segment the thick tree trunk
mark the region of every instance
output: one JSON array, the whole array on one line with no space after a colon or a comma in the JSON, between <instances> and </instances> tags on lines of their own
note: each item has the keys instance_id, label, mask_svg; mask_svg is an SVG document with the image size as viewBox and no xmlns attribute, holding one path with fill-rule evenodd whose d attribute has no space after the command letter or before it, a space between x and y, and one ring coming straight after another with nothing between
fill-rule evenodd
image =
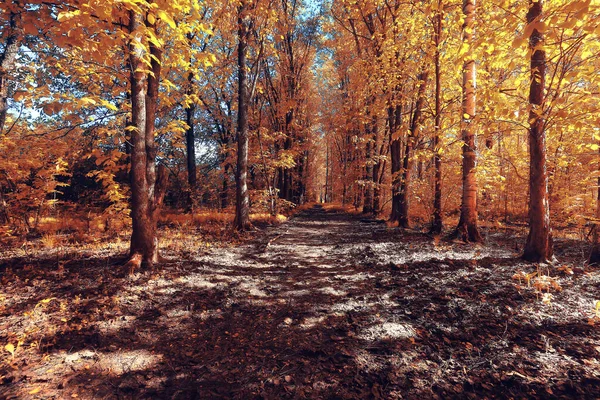
<instances>
[{"instance_id":1,"label":"thick tree trunk","mask_svg":"<svg viewBox=\"0 0 600 400\"><path fill-rule=\"evenodd\" d=\"M546 154L544 110L546 59L546 55L543 49L544 40L543 33L533 28L529 41L531 52L531 77L529 101L531 110L529 115L530 183L529 217L530 229L524 251L523 258L528 261L539 262L550 261L553 257L553 245L550 221L548 191L548 179L546 165ZM532 24L541 20L543 9L543 0L530 1L529 10L527 14L527 23Z\"/></svg>"},{"instance_id":2,"label":"thick tree trunk","mask_svg":"<svg viewBox=\"0 0 600 400\"><path fill-rule=\"evenodd\" d=\"M17 23L17 19L19 18L19 14L14 12L10 12L9 21L8 34L4 46L4 50L0 55L0 135L4 132L4 128L8 111L9 83L9 77L15 66L16 58L20 44Z\"/></svg>"},{"instance_id":3,"label":"thick tree trunk","mask_svg":"<svg viewBox=\"0 0 600 400\"><path fill-rule=\"evenodd\" d=\"M476 69L475 60L469 55L463 66L463 90L462 117L463 121L462 134L463 144L462 151L463 155L462 164L462 201L460 218L454 236L459 237L468 242L481 242L482 239L478 229L477 198L476 157L476 138L472 121L476 114ZM465 16L465 21L463 27L463 39L467 44L472 45L474 38L474 27L476 11L476 0L463 0L463 12Z\"/></svg>"},{"instance_id":4,"label":"thick tree trunk","mask_svg":"<svg viewBox=\"0 0 600 400\"><path fill-rule=\"evenodd\" d=\"M250 31L248 19L246 15L246 3L243 1L238 11L238 107L237 130L237 157L236 180L236 209L234 225L237 230L242 231L249 229L251 226L249 216L249 198L247 182L248 164L249 128L248 115L249 99L247 71L247 52L248 40Z\"/></svg>"},{"instance_id":5,"label":"thick tree trunk","mask_svg":"<svg viewBox=\"0 0 600 400\"><path fill-rule=\"evenodd\" d=\"M423 72L418 77L419 83L417 97L411 123L410 130L405 149L402 166L402 173L399 192L399 202L398 209L399 215L398 222L400 227L406 228L410 228L409 213L409 193L412 176L413 159L413 152L422 118L422 110L424 106L425 98L425 94L428 78L428 72Z\"/></svg>"},{"instance_id":6,"label":"thick tree trunk","mask_svg":"<svg viewBox=\"0 0 600 400\"><path fill-rule=\"evenodd\" d=\"M131 132L132 152L131 156L132 226L132 234L130 248L130 271L143 265L150 267L159 261L158 247L156 233L158 213L166 188L167 173L164 167L160 168L158 182L155 163L157 150L154 135L157 99L161 68L162 52L157 48L150 45L152 73L147 76L144 71L145 67L143 50L133 43L142 40L143 30L142 26L143 22L140 15L131 10L129 30L133 38L129 45L131 73L131 103L132 111L131 124L134 128Z\"/></svg>"},{"instance_id":7,"label":"thick tree trunk","mask_svg":"<svg viewBox=\"0 0 600 400\"><path fill-rule=\"evenodd\" d=\"M441 79L440 56L440 48L442 25L442 0L438 1L438 9L435 16L434 35L434 42L436 47L435 52L435 122L433 143L434 159L434 194L433 219L431 229L431 233L440 235L443 229L442 208L442 186L441 182L442 176L442 165L440 153L441 110Z\"/></svg>"}]
</instances>

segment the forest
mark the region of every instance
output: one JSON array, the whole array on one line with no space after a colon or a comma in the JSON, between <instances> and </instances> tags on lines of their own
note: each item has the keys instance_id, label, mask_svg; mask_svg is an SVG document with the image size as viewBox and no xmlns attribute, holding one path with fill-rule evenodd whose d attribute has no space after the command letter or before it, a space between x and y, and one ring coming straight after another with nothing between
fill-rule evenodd
<instances>
[{"instance_id":1,"label":"forest","mask_svg":"<svg viewBox=\"0 0 600 400\"><path fill-rule=\"evenodd\" d=\"M96 0L1 0L0 5L0 399L395 399L600 398L600 0Z\"/></svg>"}]
</instances>

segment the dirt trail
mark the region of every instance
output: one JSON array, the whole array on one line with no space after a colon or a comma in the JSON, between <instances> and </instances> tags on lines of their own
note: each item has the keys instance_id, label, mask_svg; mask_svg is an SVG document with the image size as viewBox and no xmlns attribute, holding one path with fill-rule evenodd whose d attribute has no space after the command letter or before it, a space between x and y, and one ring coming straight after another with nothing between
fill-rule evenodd
<instances>
[{"instance_id":1,"label":"dirt trail","mask_svg":"<svg viewBox=\"0 0 600 400\"><path fill-rule=\"evenodd\" d=\"M512 279L518 271L532 272L533 266L519 262L501 236L488 235L485 247L435 242L425 235L391 229L382 224L318 207L301 213L286 224L267 230L262 238L235 248L216 249L207 254L169 263L158 275L138 274L132 278L122 276L104 260L74 260L64 266L66 279L58 279L56 272L40 265L32 269L14 268L15 281L3 287L4 304L0 314L0 343L9 342L24 332L31 332L24 342L41 339L35 350L28 349L1 370L0 398L69 398L156 398L179 399L210 398L466 398L547 398L567 396L600 397L600 336L596 327L588 324L600 283L598 270L555 277L564 290L555 293L550 304L541 303L534 290ZM56 327L52 333L36 331L33 327L45 324Z\"/></svg>"}]
</instances>

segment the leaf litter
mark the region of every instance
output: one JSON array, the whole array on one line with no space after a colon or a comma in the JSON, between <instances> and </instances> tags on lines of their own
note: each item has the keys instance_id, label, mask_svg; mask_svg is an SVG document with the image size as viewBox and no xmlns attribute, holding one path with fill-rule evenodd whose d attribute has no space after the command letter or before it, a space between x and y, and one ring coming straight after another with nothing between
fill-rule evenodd
<instances>
[{"instance_id":1,"label":"leaf litter","mask_svg":"<svg viewBox=\"0 0 600 400\"><path fill-rule=\"evenodd\" d=\"M157 398L180 399L207 398L507 398L600 397L600 337L596 309L600 272L573 256L573 247L583 243L559 243L570 255L557 254L566 268L545 267L551 278L518 279L541 268L520 261L512 251L514 238L491 232L484 247L441 242L419 232L383 227L355 216L313 208L241 245L187 254L185 261L172 254L160 270L126 276L120 268L118 255L78 258L75 253L58 274L55 258L12 257L0 260L4 283L0 291L0 344L4 350L0 372L0 398Z\"/></svg>"}]
</instances>

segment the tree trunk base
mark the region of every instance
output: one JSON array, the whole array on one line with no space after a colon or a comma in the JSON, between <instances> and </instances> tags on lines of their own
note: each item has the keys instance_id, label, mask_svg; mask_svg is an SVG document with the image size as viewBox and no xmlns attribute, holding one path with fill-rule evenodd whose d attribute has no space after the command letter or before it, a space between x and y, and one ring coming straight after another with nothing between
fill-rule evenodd
<instances>
[{"instance_id":1,"label":"tree trunk base","mask_svg":"<svg viewBox=\"0 0 600 400\"><path fill-rule=\"evenodd\" d=\"M131 255L125 265L128 275L133 275L133 274L136 270L140 270L142 266L142 262L143 258L141 253L136 253L132 255Z\"/></svg>"},{"instance_id":2,"label":"tree trunk base","mask_svg":"<svg viewBox=\"0 0 600 400\"><path fill-rule=\"evenodd\" d=\"M483 239L479 232L477 226L470 225L462 223L458 226L449 237L451 239L460 239L467 243L479 243L483 242Z\"/></svg>"},{"instance_id":3,"label":"tree trunk base","mask_svg":"<svg viewBox=\"0 0 600 400\"><path fill-rule=\"evenodd\" d=\"M436 235L441 235L443 231L443 223L440 221L434 221L431 226L430 231L429 229L429 234Z\"/></svg>"},{"instance_id":4,"label":"tree trunk base","mask_svg":"<svg viewBox=\"0 0 600 400\"><path fill-rule=\"evenodd\" d=\"M401 216L398 220L398 226L401 228L405 229L409 229L411 228L409 219L407 217Z\"/></svg>"},{"instance_id":5,"label":"tree trunk base","mask_svg":"<svg viewBox=\"0 0 600 400\"><path fill-rule=\"evenodd\" d=\"M166 260L159 254L157 248L152 255L146 256L140 252L135 252L129 256L129 258L125 265L128 274L131 275L137 270L150 270L158 264Z\"/></svg>"},{"instance_id":6,"label":"tree trunk base","mask_svg":"<svg viewBox=\"0 0 600 400\"><path fill-rule=\"evenodd\" d=\"M595 245L592 249L590 255L588 259L588 264L591 265L600 265L600 245Z\"/></svg>"}]
</instances>

